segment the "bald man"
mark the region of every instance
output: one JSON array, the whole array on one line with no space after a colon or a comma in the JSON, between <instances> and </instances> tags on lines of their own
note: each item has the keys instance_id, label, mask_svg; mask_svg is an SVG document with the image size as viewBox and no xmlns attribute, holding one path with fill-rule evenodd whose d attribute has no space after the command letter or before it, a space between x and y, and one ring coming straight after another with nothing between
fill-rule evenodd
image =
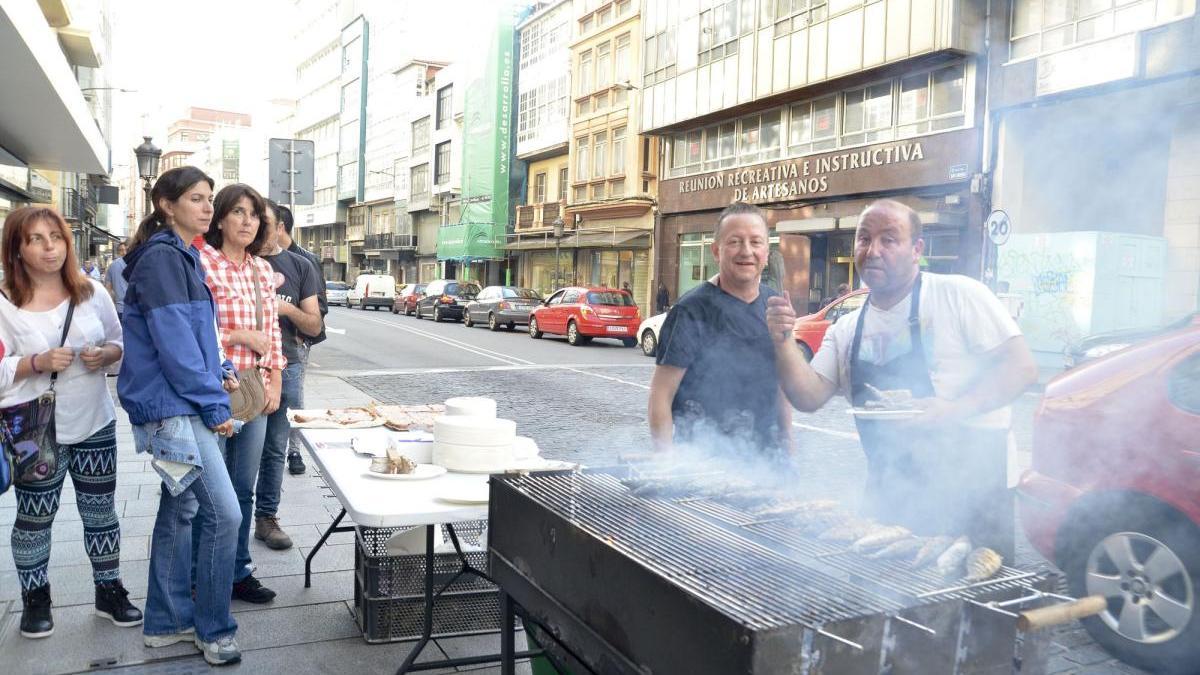
<instances>
[{"instance_id":1,"label":"bald man","mask_svg":"<svg viewBox=\"0 0 1200 675\"><path fill-rule=\"evenodd\" d=\"M790 335L796 316L788 300L770 298L767 319L774 339L781 386L790 402L800 410L814 412L839 392L859 409L886 392L904 392L922 411L910 420L855 418L869 469L864 501L868 514L884 522L901 524L919 534L968 534L975 545L992 547L1011 563L1014 551L1013 500L1008 472L1011 442L1009 404L1037 379L1037 368L1019 328L997 298L982 283L964 276L920 272L919 263L924 247L920 217L911 208L894 200L877 200L860 215L854 249L857 272L871 291L866 303L831 326L811 364L806 363Z\"/></svg>"}]
</instances>

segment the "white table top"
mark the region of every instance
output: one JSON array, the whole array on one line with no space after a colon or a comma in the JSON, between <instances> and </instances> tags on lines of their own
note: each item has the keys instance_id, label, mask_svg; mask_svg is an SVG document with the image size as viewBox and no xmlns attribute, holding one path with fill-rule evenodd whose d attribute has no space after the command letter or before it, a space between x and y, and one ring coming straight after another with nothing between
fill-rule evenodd
<instances>
[{"instance_id":1,"label":"white table top","mask_svg":"<svg viewBox=\"0 0 1200 675\"><path fill-rule=\"evenodd\" d=\"M438 499L438 495L454 489L460 490L487 484L490 476L486 474L465 474L449 472L438 477L425 480L399 481L379 479L366 475L371 459L354 455L348 444L353 436L404 435L382 427L366 429L300 429L300 434L311 455L320 468L325 480L355 524L365 527L406 527L487 519L489 506L485 503L476 505L456 504Z\"/></svg>"}]
</instances>

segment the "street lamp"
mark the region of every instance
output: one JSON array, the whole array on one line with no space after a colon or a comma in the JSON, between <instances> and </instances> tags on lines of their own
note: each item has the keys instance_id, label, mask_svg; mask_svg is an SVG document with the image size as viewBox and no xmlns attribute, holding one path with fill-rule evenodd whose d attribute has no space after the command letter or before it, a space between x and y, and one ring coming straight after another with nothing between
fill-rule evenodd
<instances>
[{"instance_id":1,"label":"street lamp","mask_svg":"<svg viewBox=\"0 0 1200 675\"><path fill-rule=\"evenodd\" d=\"M134 150L138 165L139 175L144 181L145 204L144 209L145 215L149 215L152 209L151 197L152 183L158 174L162 150L152 144L150 136L143 136L144 142L138 146Z\"/></svg>"},{"instance_id":2,"label":"street lamp","mask_svg":"<svg viewBox=\"0 0 1200 675\"><path fill-rule=\"evenodd\" d=\"M564 228L565 224L561 217L557 217L552 224L553 230L553 234L555 241L555 258L556 262L555 275L555 283L556 287L561 286L561 281L560 266L561 262L560 255L560 245L561 239L564 233Z\"/></svg>"}]
</instances>

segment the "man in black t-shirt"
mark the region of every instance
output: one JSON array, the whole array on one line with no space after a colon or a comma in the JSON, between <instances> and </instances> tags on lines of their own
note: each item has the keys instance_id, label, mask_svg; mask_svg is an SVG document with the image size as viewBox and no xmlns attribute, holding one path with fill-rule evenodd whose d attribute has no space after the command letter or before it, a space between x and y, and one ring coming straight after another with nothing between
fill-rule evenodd
<instances>
[{"instance_id":1,"label":"man in black t-shirt","mask_svg":"<svg viewBox=\"0 0 1200 675\"><path fill-rule=\"evenodd\" d=\"M282 229L273 209L269 208L264 212L265 225L272 234L267 240L263 256L273 268L283 354L288 362L282 374L281 402L277 411L269 415L256 488L255 521L255 537L273 549L281 550L292 547L292 540L279 526L277 517L285 459L290 439L290 423L287 417L288 410L300 408L302 399L303 371L309 347L308 338L321 333L323 326L317 296L323 284L309 260L285 250L278 245L277 232Z\"/></svg>"},{"instance_id":2,"label":"man in black t-shirt","mask_svg":"<svg viewBox=\"0 0 1200 675\"><path fill-rule=\"evenodd\" d=\"M736 202L720 214L714 235L713 254L720 268L717 276L682 296L670 311L661 330L649 400L650 433L657 449L667 449L677 442L708 450L772 457L790 450L791 407L780 393L774 347L766 322L766 299L777 293L760 282L769 253L769 233L764 214L757 207Z\"/></svg>"}]
</instances>

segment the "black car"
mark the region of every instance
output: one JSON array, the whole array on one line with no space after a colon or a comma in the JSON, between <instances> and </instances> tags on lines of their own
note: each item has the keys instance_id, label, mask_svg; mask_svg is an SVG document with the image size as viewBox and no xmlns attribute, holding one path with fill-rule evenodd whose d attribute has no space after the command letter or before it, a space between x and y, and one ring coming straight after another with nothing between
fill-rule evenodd
<instances>
[{"instance_id":1,"label":"black car","mask_svg":"<svg viewBox=\"0 0 1200 675\"><path fill-rule=\"evenodd\" d=\"M1148 328L1125 329L1095 334L1081 339L1067 348L1065 355L1065 368L1070 369L1083 363L1122 349L1165 333L1176 331L1193 324L1200 325L1200 312L1194 312L1168 325Z\"/></svg>"},{"instance_id":2,"label":"black car","mask_svg":"<svg viewBox=\"0 0 1200 675\"><path fill-rule=\"evenodd\" d=\"M416 309L416 318L432 317L436 322L445 319L461 320L466 304L477 297L480 292L480 287L473 283L454 280L437 280L429 283L426 287L424 295L418 299Z\"/></svg>"},{"instance_id":3,"label":"black car","mask_svg":"<svg viewBox=\"0 0 1200 675\"><path fill-rule=\"evenodd\" d=\"M527 325L530 311L541 303L541 297L535 290L509 286L490 286L483 289L474 300L468 303L465 309L464 324L469 328L478 323L484 323L493 331L499 330L500 326L504 326L509 330L513 330L516 325Z\"/></svg>"}]
</instances>

